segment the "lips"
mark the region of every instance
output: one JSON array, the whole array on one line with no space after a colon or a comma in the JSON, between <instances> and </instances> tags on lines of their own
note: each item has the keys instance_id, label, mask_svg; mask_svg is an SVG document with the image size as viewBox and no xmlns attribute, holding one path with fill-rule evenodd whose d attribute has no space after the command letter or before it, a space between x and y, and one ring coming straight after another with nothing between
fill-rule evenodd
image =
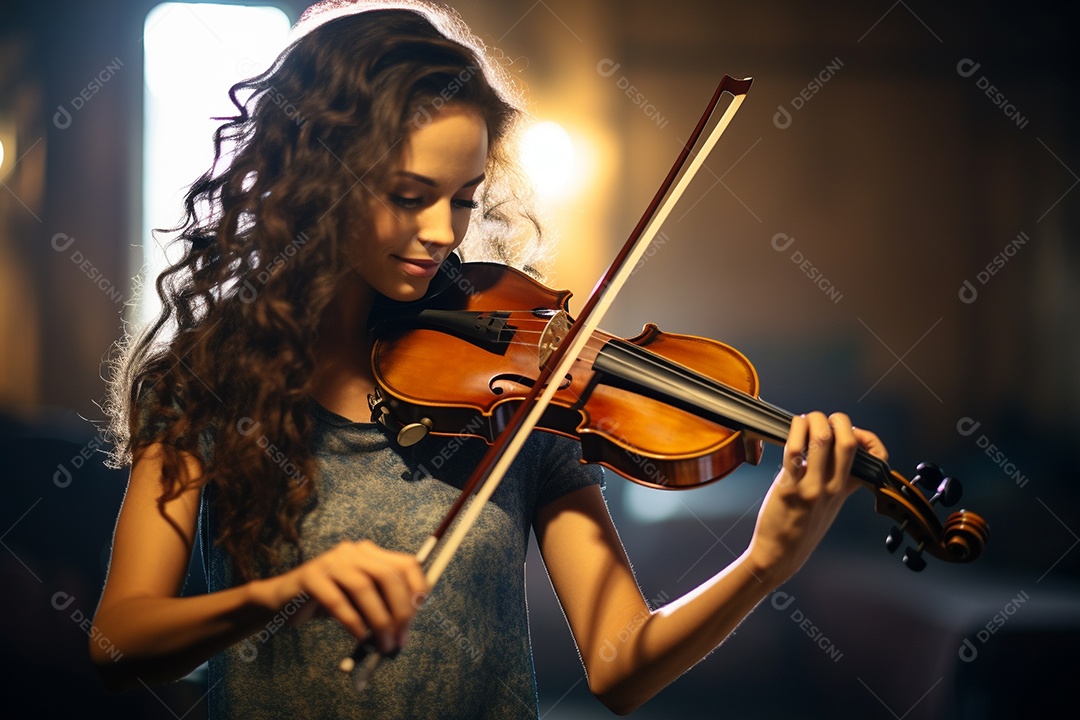
<instances>
[{"instance_id":1,"label":"lips","mask_svg":"<svg viewBox=\"0 0 1080 720\"><path fill-rule=\"evenodd\" d=\"M441 265L440 261L429 259L414 259L394 256L401 265L403 271L409 275L420 278L429 278L435 275Z\"/></svg>"}]
</instances>

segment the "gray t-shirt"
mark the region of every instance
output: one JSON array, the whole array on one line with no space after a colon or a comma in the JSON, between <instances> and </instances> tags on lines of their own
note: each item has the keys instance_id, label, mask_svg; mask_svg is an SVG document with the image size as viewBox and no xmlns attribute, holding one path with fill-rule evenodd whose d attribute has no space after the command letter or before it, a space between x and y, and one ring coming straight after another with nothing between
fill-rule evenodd
<instances>
[{"instance_id":1,"label":"gray t-shirt","mask_svg":"<svg viewBox=\"0 0 1080 720\"><path fill-rule=\"evenodd\" d=\"M603 481L600 468L581 464L578 443L547 433L534 433L414 620L406 646L395 659L382 661L368 688L359 694L336 665L355 648L355 640L332 618L319 618L295 627L283 623L296 608L288 606L261 631L210 660L209 669L210 718L409 718L536 718L538 706L526 610L524 567L530 528L538 509L568 492ZM318 478L296 480L318 482L316 505L300 521L300 561L314 557L344 540L369 539L383 547L413 554L439 523L486 448L481 440L430 436L411 448L402 448L378 424L354 423L313 403L315 422L314 450L322 472ZM211 592L234 584L230 562L222 548L210 546L207 571ZM215 533L213 514L204 502L203 529Z\"/></svg>"}]
</instances>

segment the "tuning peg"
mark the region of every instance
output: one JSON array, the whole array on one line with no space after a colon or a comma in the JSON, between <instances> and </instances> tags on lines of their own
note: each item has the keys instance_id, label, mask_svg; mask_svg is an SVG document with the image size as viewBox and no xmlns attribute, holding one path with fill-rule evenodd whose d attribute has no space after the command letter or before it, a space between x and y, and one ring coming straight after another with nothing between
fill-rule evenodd
<instances>
[{"instance_id":1,"label":"tuning peg","mask_svg":"<svg viewBox=\"0 0 1080 720\"><path fill-rule=\"evenodd\" d=\"M959 480L951 477L945 477L938 486L935 493L929 500L930 503L941 502L942 506L949 507L955 505L961 498L963 491L963 487Z\"/></svg>"},{"instance_id":2,"label":"tuning peg","mask_svg":"<svg viewBox=\"0 0 1080 720\"><path fill-rule=\"evenodd\" d=\"M943 475L939 468L935 464L923 462L919 464L916 469L916 474L912 481L913 484L923 487L924 491L936 488L943 479Z\"/></svg>"},{"instance_id":3,"label":"tuning peg","mask_svg":"<svg viewBox=\"0 0 1080 720\"><path fill-rule=\"evenodd\" d=\"M903 541L903 530L907 524L906 519L899 528L895 526L891 527L886 539L885 544L886 548L889 553L894 553Z\"/></svg>"},{"instance_id":4,"label":"tuning peg","mask_svg":"<svg viewBox=\"0 0 1080 720\"><path fill-rule=\"evenodd\" d=\"M921 553L922 545L920 544L919 549L915 549L908 547L905 551L903 558L904 564L910 569L915 572L921 572L926 566L926 562L923 558Z\"/></svg>"}]
</instances>

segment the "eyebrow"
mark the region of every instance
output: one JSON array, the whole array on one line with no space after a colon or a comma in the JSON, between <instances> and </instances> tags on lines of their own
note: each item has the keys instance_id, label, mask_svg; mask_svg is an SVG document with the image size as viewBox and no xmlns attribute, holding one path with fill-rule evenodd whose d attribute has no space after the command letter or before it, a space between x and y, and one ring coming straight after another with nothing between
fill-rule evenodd
<instances>
[{"instance_id":1,"label":"eyebrow","mask_svg":"<svg viewBox=\"0 0 1080 720\"><path fill-rule=\"evenodd\" d=\"M398 174L431 187L437 186L437 182L433 179L416 173L402 170ZM480 175L462 185L463 189L477 185L485 179L486 175L482 172Z\"/></svg>"}]
</instances>

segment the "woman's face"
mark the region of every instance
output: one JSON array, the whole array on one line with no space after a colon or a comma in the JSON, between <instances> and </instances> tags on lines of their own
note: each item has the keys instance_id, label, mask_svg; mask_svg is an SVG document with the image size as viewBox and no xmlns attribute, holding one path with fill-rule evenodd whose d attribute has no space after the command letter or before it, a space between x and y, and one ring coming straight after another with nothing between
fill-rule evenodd
<instances>
[{"instance_id":1,"label":"woman's face","mask_svg":"<svg viewBox=\"0 0 1080 720\"><path fill-rule=\"evenodd\" d=\"M372 211L374 236L356 249L356 270L371 288L394 300L409 301L422 297L440 265L461 242L468 226L471 212L476 206L473 198L484 177L488 148L486 125L481 115L471 107L449 105L433 116L430 123L415 129L407 136L400 166L392 174L386 189L374 197Z\"/></svg>"}]
</instances>

